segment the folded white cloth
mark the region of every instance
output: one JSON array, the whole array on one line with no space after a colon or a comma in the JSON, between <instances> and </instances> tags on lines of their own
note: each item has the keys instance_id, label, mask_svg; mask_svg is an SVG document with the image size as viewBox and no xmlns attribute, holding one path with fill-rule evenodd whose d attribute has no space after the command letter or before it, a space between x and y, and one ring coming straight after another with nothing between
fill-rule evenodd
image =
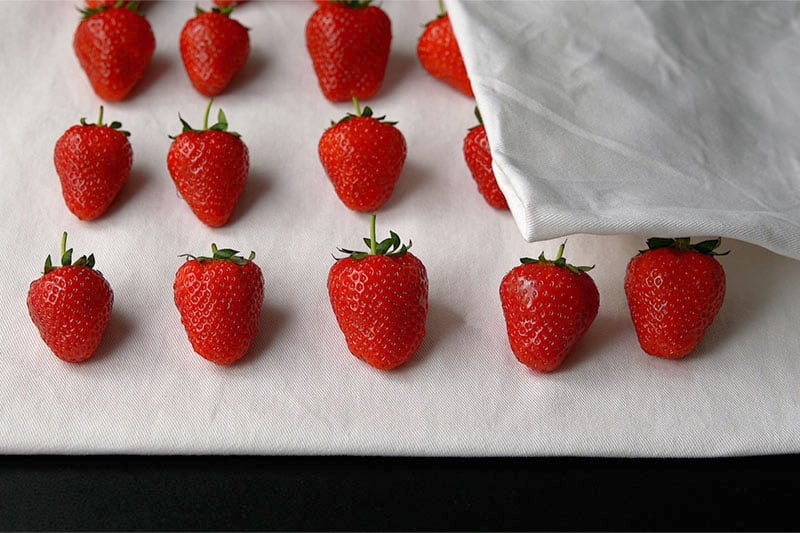
<instances>
[{"instance_id":1,"label":"folded white cloth","mask_svg":"<svg viewBox=\"0 0 800 533\"><path fill-rule=\"evenodd\" d=\"M585 2L453 1L447 5L485 123L493 154L495 174L525 239L538 240L571 234L718 235L748 241L793 258L800 258L800 41L800 4L793 2Z\"/></svg>"}]
</instances>

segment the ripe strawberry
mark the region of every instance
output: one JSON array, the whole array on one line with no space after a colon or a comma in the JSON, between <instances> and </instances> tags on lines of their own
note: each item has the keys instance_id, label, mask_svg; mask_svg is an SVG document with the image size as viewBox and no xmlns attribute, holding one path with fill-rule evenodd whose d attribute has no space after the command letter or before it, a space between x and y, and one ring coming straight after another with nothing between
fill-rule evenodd
<instances>
[{"instance_id":1,"label":"ripe strawberry","mask_svg":"<svg viewBox=\"0 0 800 533\"><path fill-rule=\"evenodd\" d=\"M180 52L184 66L192 84L202 95L213 96L221 93L241 70L246 63L250 50L248 30L236 20L229 17L234 5L222 8L215 8L210 12L206 12L196 6L196 15L185 24L180 36Z\"/></svg>"},{"instance_id":2,"label":"ripe strawberry","mask_svg":"<svg viewBox=\"0 0 800 533\"><path fill-rule=\"evenodd\" d=\"M249 171L249 151L237 132L229 132L226 116L220 108L217 123L208 128L208 119L212 101L210 100L205 111L202 130L195 130L179 115L183 128L182 133L174 137L167 156L167 164L169 172L179 191L197 217L208 226L218 227L227 223L244 189Z\"/></svg>"},{"instance_id":3,"label":"ripe strawberry","mask_svg":"<svg viewBox=\"0 0 800 533\"><path fill-rule=\"evenodd\" d=\"M476 106L475 114L480 124L470 129L463 142L463 151L466 163L481 193L489 205L498 209L508 209L508 205L505 197L499 188L492 167L492 157L484 125L479 111Z\"/></svg>"},{"instance_id":4,"label":"ripe strawberry","mask_svg":"<svg viewBox=\"0 0 800 533\"><path fill-rule=\"evenodd\" d=\"M692 245L689 238L649 238L647 242L648 248L632 258L627 266L624 287L632 320L642 349L648 354L672 359L683 358L695 349L721 308L725 296L726 280L723 268L714 256L728 254L713 251L721 244L721 239L708 240Z\"/></svg>"},{"instance_id":5,"label":"ripe strawberry","mask_svg":"<svg viewBox=\"0 0 800 533\"><path fill-rule=\"evenodd\" d=\"M419 39L417 47L417 54L421 64L429 74L468 96L473 97L474 95L466 70L462 55L455 37L449 17L444 8L443 2L439 0L440 12L437 18L427 23Z\"/></svg>"},{"instance_id":6,"label":"ripe strawberry","mask_svg":"<svg viewBox=\"0 0 800 533\"><path fill-rule=\"evenodd\" d=\"M94 269L95 260L93 255L82 256L72 264L72 249L66 250L67 233L63 233L61 243L61 266L53 267L50 255L46 258L43 275L30 284L27 300L28 313L44 341L57 357L67 362L74 363L85 361L94 354L104 334L113 307L113 292L109 284L100 272Z\"/></svg>"},{"instance_id":7,"label":"ripe strawberry","mask_svg":"<svg viewBox=\"0 0 800 533\"><path fill-rule=\"evenodd\" d=\"M73 46L80 64L87 76L96 94L101 98L108 101L122 101L142 78L150 63L155 47L155 39L149 22L135 10L137 2L128 2L125 6L105 7L82 10L83 18L78 27L74 36Z\"/></svg>"},{"instance_id":8,"label":"ripe strawberry","mask_svg":"<svg viewBox=\"0 0 800 533\"><path fill-rule=\"evenodd\" d=\"M549 372L556 370L587 331L597 314L599 306L599 295L596 285L587 272L594 267L576 267L568 264L562 255L565 244L561 244L555 260L547 260L542 252L538 259L522 258L521 264L506 274L501 283L499 291L511 349L520 362L536 371Z\"/></svg>"},{"instance_id":9,"label":"ripe strawberry","mask_svg":"<svg viewBox=\"0 0 800 533\"><path fill-rule=\"evenodd\" d=\"M235 7L243 3L245 0L213 0L214 5L220 8L224 8L232 6Z\"/></svg>"},{"instance_id":10,"label":"ripe strawberry","mask_svg":"<svg viewBox=\"0 0 800 533\"><path fill-rule=\"evenodd\" d=\"M229 365L245 355L258 332L264 293L264 284L261 270L253 261L255 255L252 251L247 259L238 256L238 251L229 249L218 250L212 243L212 257L195 257L187 255L187 261L177 269L174 285L174 300L189 340L195 352L204 358L220 365Z\"/></svg>"},{"instance_id":11,"label":"ripe strawberry","mask_svg":"<svg viewBox=\"0 0 800 533\"><path fill-rule=\"evenodd\" d=\"M323 2L308 20L306 27L306 43L321 90L327 99L341 102L351 100L354 96L360 99L368 99L378 92L382 84L388 60L392 35L390 19L381 8L369 5L371 0L345 0L338 2Z\"/></svg>"},{"instance_id":12,"label":"ripe strawberry","mask_svg":"<svg viewBox=\"0 0 800 533\"><path fill-rule=\"evenodd\" d=\"M428 309L428 282L426 270L422 262L407 250L412 244L401 245L398 235L390 231L390 237L380 242L375 239L375 215L371 215L370 238L363 239L370 248L369 252L358 252L342 249L338 250L348 256L336 260L330 270L327 284L331 305L339 326L343 333L350 352L358 358L378 369L390 369L403 364L415 354L425 335L425 325Z\"/></svg>"},{"instance_id":13,"label":"ripe strawberry","mask_svg":"<svg viewBox=\"0 0 800 533\"><path fill-rule=\"evenodd\" d=\"M396 122L384 121L385 116L373 117L373 111L367 106L362 112L357 98L353 98L357 114L348 114L342 119L325 130L320 139L318 146L318 151L321 162L339 197L346 206L356 211L369 212L378 210L390 197L404 165L407 153L407 148L404 136L395 126Z\"/></svg>"},{"instance_id":14,"label":"ripe strawberry","mask_svg":"<svg viewBox=\"0 0 800 533\"><path fill-rule=\"evenodd\" d=\"M57 140L54 150L54 164L61 183L63 197L69 210L81 220L93 220L105 213L127 180L131 172L133 157L132 148L128 140L129 132L121 130L121 124L115 121L108 125L103 123L103 107L101 106L97 124L87 124L85 118L80 118L80 124L72 126Z\"/></svg>"}]
</instances>

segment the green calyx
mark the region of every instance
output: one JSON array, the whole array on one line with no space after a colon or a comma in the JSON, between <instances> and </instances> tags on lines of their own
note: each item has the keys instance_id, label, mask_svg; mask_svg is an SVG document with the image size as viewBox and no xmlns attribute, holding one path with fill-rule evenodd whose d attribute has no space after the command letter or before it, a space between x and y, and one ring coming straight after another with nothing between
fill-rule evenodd
<instances>
[{"instance_id":1,"label":"green calyx","mask_svg":"<svg viewBox=\"0 0 800 533\"><path fill-rule=\"evenodd\" d=\"M108 6L104 5L96 8L78 8L78 10L81 14L82 20L86 20L92 16L104 11L114 8L126 8L138 13L139 1L131 1L119 0L112 6Z\"/></svg>"},{"instance_id":2,"label":"green calyx","mask_svg":"<svg viewBox=\"0 0 800 533\"><path fill-rule=\"evenodd\" d=\"M369 6L372 0L331 0L332 3L340 4L346 7L356 9L363 8Z\"/></svg>"},{"instance_id":3,"label":"green calyx","mask_svg":"<svg viewBox=\"0 0 800 533\"><path fill-rule=\"evenodd\" d=\"M690 238L686 237L676 238L669 238L653 237L646 240L648 248L644 250L639 250L640 254L653 250L661 248L674 248L683 251L694 251L705 255L716 256L726 255L731 252L729 250L721 253L715 251L721 244L721 236L715 239L705 240L695 244L691 244Z\"/></svg>"},{"instance_id":4,"label":"green calyx","mask_svg":"<svg viewBox=\"0 0 800 533\"><path fill-rule=\"evenodd\" d=\"M247 258L239 256L239 251L227 248L219 250L214 242L211 246L212 254L210 257L206 256L194 256L190 254L182 254L178 257L184 257L188 260L195 260L199 262L205 262L215 260L228 260L242 266L253 260L255 257L255 252L252 250Z\"/></svg>"},{"instance_id":5,"label":"green calyx","mask_svg":"<svg viewBox=\"0 0 800 533\"><path fill-rule=\"evenodd\" d=\"M228 131L228 124L226 116L221 108L218 111L217 122L209 127L208 125L210 110L214 99L210 99L204 112L203 125L202 129L198 130L194 128L179 114L179 119L183 127L181 133L190 132L199 132L211 130L225 132L237 137L241 136L238 132ZM175 136L169 136L170 139L176 139L177 135Z\"/></svg>"},{"instance_id":6,"label":"green calyx","mask_svg":"<svg viewBox=\"0 0 800 533\"><path fill-rule=\"evenodd\" d=\"M130 132L125 130L121 130L122 124L118 121L114 121L109 124L103 124L103 117L104 109L102 104L99 109L99 116L97 122L93 124L87 122L85 117L81 117L80 124L84 126L93 126L108 127L112 129L117 130L126 136L130 136Z\"/></svg>"},{"instance_id":7,"label":"green calyx","mask_svg":"<svg viewBox=\"0 0 800 533\"><path fill-rule=\"evenodd\" d=\"M477 125L470 128L468 130L472 130L480 127L483 126L483 121L482 116L478 107L476 105L474 109L474 114L478 121Z\"/></svg>"},{"instance_id":8,"label":"green calyx","mask_svg":"<svg viewBox=\"0 0 800 533\"><path fill-rule=\"evenodd\" d=\"M385 121L385 115L378 117L373 117L373 111L369 106L365 106L362 110L359 100L355 95L352 99L356 112L355 114L349 113L337 122L331 120L331 125L334 125L342 123L357 117L369 117L379 121L379 122L391 125L396 125L397 121Z\"/></svg>"},{"instance_id":9,"label":"green calyx","mask_svg":"<svg viewBox=\"0 0 800 533\"><path fill-rule=\"evenodd\" d=\"M73 248L66 249L67 231L62 234L60 250L61 254L61 266L84 266L89 268L93 268L95 264L95 259L93 255L79 257L76 261L72 262ZM49 254L45 261L43 274L47 274L59 267L53 266L51 257Z\"/></svg>"},{"instance_id":10,"label":"green calyx","mask_svg":"<svg viewBox=\"0 0 800 533\"><path fill-rule=\"evenodd\" d=\"M578 274L582 272L587 272L593 269L595 265L589 266L575 266L567 262L563 255L566 243L566 241L559 246L555 260L549 260L544 257L544 252L541 253L537 259L527 258L521 258L520 261L523 264L530 264L553 265L558 267L565 268L571 272Z\"/></svg>"},{"instance_id":11,"label":"green calyx","mask_svg":"<svg viewBox=\"0 0 800 533\"><path fill-rule=\"evenodd\" d=\"M225 16L229 16L234 11L235 5L231 4L226 6L220 7L213 7L211 12L221 14ZM208 12L200 8L197 3L195 6L195 14L200 15Z\"/></svg>"},{"instance_id":12,"label":"green calyx","mask_svg":"<svg viewBox=\"0 0 800 533\"><path fill-rule=\"evenodd\" d=\"M409 239L408 245L402 244L398 235L394 232L390 230L390 237L379 242L376 238L376 214L372 214L370 221L370 236L363 239L370 251L355 251L342 248L336 248L341 253L346 254L345 257L349 257L353 259L362 259L370 255L383 255L391 257L396 257L404 255L413 244ZM336 260L341 259L334 257Z\"/></svg>"}]
</instances>

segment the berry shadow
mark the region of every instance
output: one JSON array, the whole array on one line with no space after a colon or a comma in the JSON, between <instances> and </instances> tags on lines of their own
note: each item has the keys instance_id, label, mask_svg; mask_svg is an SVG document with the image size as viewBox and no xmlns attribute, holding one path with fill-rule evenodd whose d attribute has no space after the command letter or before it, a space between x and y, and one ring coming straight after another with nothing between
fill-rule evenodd
<instances>
[{"instance_id":1,"label":"berry shadow","mask_svg":"<svg viewBox=\"0 0 800 533\"><path fill-rule=\"evenodd\" d=\"M167 73L172 69L175 68L174 61L169 58L166 54L161 54L156 51L153 56L151 62L142 79L136 85L129 94L125 100L133 100L150 91L153 86ZM177 65L182 69L183 65Z\"/></svg>"},{"instance_id":2,"label":"berry shadow","mask_svg":"<svg viewBox=\"0 0 800 533\"><path fill-rule=\"evenodd\" d=\"M245 357L235 364L247 365L251 363L268 352L270 345L284 327L289 318L289 313L284 309L276 307L266 302L262 307L262 312L259 326L259 331Z\"/></svg>"},{"instance_id":3,"label":"berry shadow","mask_svg":"<svg viewBox=\"0 0 800 533\"><path fill-rule=\"evenodd\" d=\"M422 166L418 162L407 159L401 174L395 186L393 193L385 205L386 209L393 208L397 205L401 205L406 202L411 202L414 196L421 194L423 189L428 186L432 175Z\"/></svg>"},{"instance_id":4,"label":"berry shadow","mask_svg":"<svg viewBox=\"0 0 800 533\"><path fill-rule=\"evenodd\" d=\"M150 178L147 174L138 169L134 166L128 179L110 206L108 210L101 218L110 217L114 216L120 211L124 209L126 205L133 201L139 195L141 191L147 184Z\"/></svg>"},{"instance_id":5,"label":"berry shadow","mask_svg":"<svg viewBox=\"0 0 800 533\"><path fill-rule=\"evenodd\" d=\"M227 225L232 225L238 223L240 219L245 218L247 213L253 209L263 196L267 193L270 188L269 180L263 173L251 171L249 175L244 189L237 205Z\"/></svg>"},{"instance_id":6,"label":"berry shadow","mask_svg":"<svg viewBox=\"0 0 800 533\"><path fill-rule=\"evenodd\" d=\"M251 53L241 71L233 78L228 86L224 90L222 94L235 93L243 90L260 78L263 73L267 70L269 62L268 56L258 50L251 49Z\"/></svg>"},{"instance_id":7,"label":"berry shadow","mask_svg":"<svg viewBox=\"0 0 800 533\"><path fill-rule=\"evenodd\" d=\"M403 81L407 78L410 71L418 66L421 67L418 62L417 56L414 54L403 53L398 51L393 51L390 55L381 89L376 96L378 100L380 97L398 90ZM388 120L392 120L390 116ZM377 114L383 114L382 112Z\"/></svg>"},{"instance_id":8,"label":"berry shadow","mask_svg":"<svg viewBox=\"0 0 800 533\"><path fill-rule=\"evenodd\" d=\"M731 351L725 349L738 338L748 335L761 335L757 318L777 300L781 300L781 294L787 279L779 275L763 275L765 268L769 271L776 267L778 271L783 270L775 263L794 260L772 255L765 258L764 254L769 252L748 253L754 245L737 242L727 246L724 239L720 251L732 250L730 255L717 258L725 270L727 288L722 307L695 350L686 357L694 359L714 354L721 355ZM761 356L767 355L769 351L764 351Z\"/></svg>"},{"instance_id":9,"label":"berry shadow","mask_svg":"<svg viewBox=\"0 0 800 533\"><path fill-rule=\"evenodd\" d=\"M401 372L412 369L419 364L423 364L426 358L433 353L442 342L460 328L464 322L463 316L457 313L452 308L432 300L429 304L429 309L426 324L426 335L415 356L405 364L395 370Z\"/></svg>"},{"instance_id":10,"label":"berry shadow","mask_svg":"<svg viewBox=\"0 0 800 533\"><path fill-rule=\"evenodd\" d=\"M96 351L88 363L101 360L111 355L120 350L135 328L135 321L116 310L112 310L104 335Z\"/></svg>"},{"instance_id":11,"label":"berry shadow","mask_svg":"<svg viewBox=\"0 0 800 533\"><path fill-rule=\"evenodd\" d=\"M556 372L563 371L568 371L583 364L586 360L596 356L596 354L604 351L608 345L612 344L621 336L628 334L635 334L629 316L615 317L599 313L582 339L575 345L573 349Z\"/></svg>"}]
</instances>

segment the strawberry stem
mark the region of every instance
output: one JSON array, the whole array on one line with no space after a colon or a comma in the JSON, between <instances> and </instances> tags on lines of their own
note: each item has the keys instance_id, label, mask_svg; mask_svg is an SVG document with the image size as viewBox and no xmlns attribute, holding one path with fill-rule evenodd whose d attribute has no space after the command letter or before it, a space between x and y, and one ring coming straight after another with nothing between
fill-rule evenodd
<instances>
[{"instance_id":1,"label":"strawberry stem","mask_svg":"<svg viewBox=\"0 0 800 533\"><path fill-rule=\"evenodd\" d=\"M209 101L205 110L203 122L203 130L207 130L208 128L208 120L210 112L211 107L213 102L213 98L208 100Z\"/></svg>"},{"instance_id":2,"label":"strawberry stem","mask_svg":"<svg viewBox=\"0 0 800 533\"><path fill-rule=\"evenodd\" d=\"M379 241L376 239L376 214L372 213L370 221L370 236L363 238L363 242L367 245L370 251L356 251L343 248L337 248L339 252L343 253L353 259L362 259L370 255L385 255L391 257L396 257L404 255L412 245L411 241L406 245L402 244L399 237L395 232L391 231L389 238ZM334 259L339 259L334 256Z\"/></svg>"},{"instance_id":3,"label":"strawberry stem","mask_svg":"<svg viewBox=\"0 0 800 533\"><path fill-rule=\"evenodd\" d=\"M73 262L72 260L73 252L72 248L68 249L66 248L67 232L63 232L60 245L60 260L61 266L68 266L72 265L77 266L84 266L89 268L93 268L95 264L95 259L93 253L88 256L82 256ZM46 274L55 269L52 264L52 259L49 254L46 258L43 273Z\"/></svg>"},{"instance_id":4,"label":"strawberry stem","mask_svg":"<svg viewBox=\"0 0 800 533\"><path fill-rule=\"evenodd\" d=\"M554 262L557 261L563 257L563 253L565 248L566 241L565 241L560 244L560 245L557 251L557 255L554 261Z\"/></svg>"},{"instance_id":5,"label":"strawberry stem","mask_svg":"<svg viewBox=\"0 0 800 533\"><path fill-rule=\"evenodd\" d=\"M354 95L352 99L353 102L356 110L356 116L361 116L362 112L358 98Z\"/></svg>"},{"instance_id":6,"label":"strawberry stem","mask_svg":"<svg viewBox=\"0 0 800 533\"><path fill-rule=\"evenodd\" d=\"M372 213L370 221L370 255L377 255L376 225L376 213Z\"/></svg>"},{"instance_id":7,"label":"strawberry stem","mask_svg":"<svg viewBox=\"0 0 800 533\"><path fill-rule=\"evenodd\" d=\"M99 110L99 115L97 123L98 126L102 126L103 124L103 118L104 108L101 104Z\"/></svg>"},{"instance_id":8,"label":"strawberry stem","mask_svg":"<svg viewBox=\"0 0 800 533\"><path fill-rule=\"evenodd\" d=\"M438 0L439 12L439 17L443 17L446 13L446 12L443 0Z\"/></svg>"},{"instance_id":9,"label":"strawberry stem","mask_svg":"<svg viewBox=\"0 0 800 533\"><path fill-rule=\"evenodd\" d=\"M595 265L589 266L577 266L567 263L567 259L563 257L566 241L560 244L558 249L556 258L552 260L546 259L543 250L536 260L525 256L519 260L523 264L531 264L552 265L564 268L576 274L583 272L587 272L593 269Z\"/></svg>"},{"instance_id":10,"label":"strawberry stem","mask_svg":"<svg viewBox=\"0 0 800 533\"><path fill-rule=\"evenodd\" d=\"M65 230L62 235L60 247L60 254L62 258L62 264L63 262L63 258L66 254L66 249L67 233Z\"/></svg>"}]
</instances>

